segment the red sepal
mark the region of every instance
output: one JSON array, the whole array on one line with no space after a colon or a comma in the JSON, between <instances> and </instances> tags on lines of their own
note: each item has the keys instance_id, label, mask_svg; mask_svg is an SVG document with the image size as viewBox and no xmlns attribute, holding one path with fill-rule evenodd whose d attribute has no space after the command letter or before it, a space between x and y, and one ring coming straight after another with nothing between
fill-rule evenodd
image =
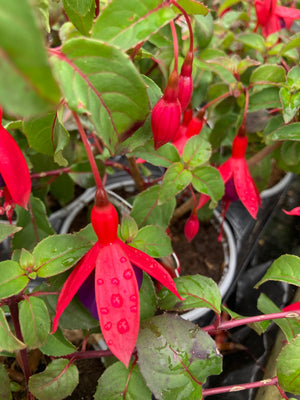
<instances>
[{"instance_id":1,"label":"red sepal","mask_svg":"<svg viewBox=\"0 0 300 400\"><path fill-rule=\"evenodd\" d=\"M104 246L100 251L96 261L95 282L95 291L98 314L102 333L107 345L114 355L127 367L135 345L139 329L139 296L138 287L134 272L128 255L119 244L118 240L110 245Z\"/></svg>"},{"instance_id":2,"label":"red sepal","mask_svg":"<svg viewBox=\"0 0 300 400\"><path fill-rule=\"evenodd\" d=\"M27 209L27 206L31 191L31 180L29 170L25 159L17 143L7 130L2 125L2 110L0 106L0 152L1 156L0 165L0 173L2 176L13 201L20 206Z\"/></svg>"},{"instance_id":3,"label":"red sepal","mask_svg":"<svg viewBox=\"0 0 300 400\"><path fill-rule=\"evenodd\" d=\"M102 246L97 242L86 254L79 262L73 270L65 282L62 288L57 301L55 319L54 317L52 333L54 333L58 326L59 319L61 315L76 294L78 290L83 283L95 267L95 262L97 255L99 251Z\"/></svg>"},{"instance_id":4,"label":"red sepal","mask_svg":"<svg viewBox=\"0 0 300 400\"><path fill-rule=\"evenodd\" d=\"M286 312L287 311L300 311L300 301L298 301L283 308L282 311Z\"/></svg>"},{"instance_id":5,"label":"red sepal","mask_svg":"<svg viewBox=\"0 0 300 400\"><path fill-rule=\"evenodd\" d=\"M172 278L162 265L161 265L154 259L143 252L128 245L122 242L121 240L117 239L123 249L127 254L131 262L138 267L144 271L158 281L163 285L181 300L183 300L177 291L176 286Z\"/></svg>"},{"instance_id":6,"label":"red sepal","mask_svg":"<svg viewBox=\"0 0 300 400\"><path fill-rule=\"evenodd\" d=\"M300 216L300 207L297 207L289 211L283 210L284 213L288 215L291 215Z\"/></svg>"}]
</instances>

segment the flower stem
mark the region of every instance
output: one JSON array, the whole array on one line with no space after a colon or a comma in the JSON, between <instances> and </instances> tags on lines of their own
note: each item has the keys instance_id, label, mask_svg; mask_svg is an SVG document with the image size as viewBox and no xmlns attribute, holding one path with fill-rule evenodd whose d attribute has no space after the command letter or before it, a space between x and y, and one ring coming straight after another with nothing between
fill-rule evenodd
<instances>
[{"instance_id":1,"label":"flower stem","mask_svg":"<svg viewBox=\"0 0 300 400\"><path fill-rule=\"evenodd\" d=\"M181 12L184 16L188 26L190 38L190 52L193 52L193 32L189 16L188 15L184 9L174 0L171 0L171 3L177 7Z\"/></svg>"},{"instance_id":2,"label":"flower stem","mask_svg":"<svg viewBox=\"0 0 300 400\"><path fill-rule=\"evenodd\" d=\"M173 19L170 23L173 40L174 52L174 71L178 72L178 43L176 30L175 25Z\"/></svg>"},{"instance_id":3,"label":"flower stem","mask_svg":"<svg viewBox=\"0 0 300 400\"><path fill-rule=\"evenodd\" d=\"M201 111L202 112L204 111L211 106L219 101L224 99L232 95L231 91L227 92L219 96L207 103L200 109L198 113Z\"/></svg>"},{"instance_id":4,"label":"flower stem","mask_svg":"<svg viewBox=\"0 0 300 400\"><path fill-rule=\"evenodd\" d=\"M80 135L86 151L92 170L95 180L97 189L103 189L102 181L99 173L98 168L96 163L91 149L88 142L85 132L78 116L73 110L72 112L73 116L77 125L78 129Z\"/></svg>"}]
</instances>

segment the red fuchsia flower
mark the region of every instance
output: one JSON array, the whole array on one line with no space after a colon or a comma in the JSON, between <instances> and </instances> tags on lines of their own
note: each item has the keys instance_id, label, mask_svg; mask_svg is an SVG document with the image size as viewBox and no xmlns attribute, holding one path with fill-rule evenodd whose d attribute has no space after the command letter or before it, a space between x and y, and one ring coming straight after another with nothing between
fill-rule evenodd
<instances>
[{"instance_id":1,"label":"red fuchsia flower","mask_svg":"<svg viewBox=\"0 0 300 400\"><path fill-rule=\"evenodd\" d=\"M258 211L258 206L261 206L261 202L259 193L249 171L245 157L247 146L247 137L238 135L233 139L232 151L232 155L225 163L218 167L218 169L225 184L225 189L227 185L227 197L230 196L229 201L234 201L233 197L239 198L252 217L255 219ZM234 197L236 193L237 197Z\"/></svg>"},{"instance_id":2,"label":"red fuchsia flower","mask_svg":"<svg viewBox=\"0 0 300 400\"><path fill-rule=\"evenodd\" d=\"M175 138L172 143L177 149L180 155L182 155L183 150L186 143L189 138L200 133L202 129L204 123L203 112L199 112L196 116L192 117L191 114L192 110L188 109L184 112L182 123L179 128Z\"/></svg>"},{"instance_id":3,"label":"red fuchsia flower","mask_svg":"<svg viewBox=\"0 0 300 400\"><path fill-rule=\"evenodd\" d=\"M185 236L189 243L197 234L199 229L199 220L197 215L197 211L198 210L194 209L191 214L189 218L187 220L184 227L184 232Z\"/></svg>"},{"instance_id":4,"label":"red fuchsia flower","mask_svg":"<svg viewBox=\"0 0 300 400\"><path fill-rule=\"evenodd\" d=\"M174 70L170 76L162 98L157 102L153 108L151 115L151 123L154 141L154 146L156 150L161 146L173 140L177 132L180 125L181 115L181 107L180 103L178 99L178 73Z\"/></svg>"},{"instance_id":5,"label":"red fuchsia flower","mask_svg":"<svg viewBox=\"0 0 300 400\"><path fill-rule=\"evenodd\" d=\"M166 287L179 298L181 298L176 289L175 283L164 267L146 254L122 242L117 236L118 226L118 215L116 210L107 198L105 191L100 189L96 194L96 203L92 210L91 217L91 222L98 239L96 243L76 266L67 279L59 295L56 309L56 313L53 323L53 333L57 329L60 316L91 273L95 270L95 278L94 283L98 317L103 335L108 347L116 357L128 367L129 361L135 345L139 329L139 293L137 281L132 264L146 272Z\"/></svg>"},{"instance_id":6,"label":"red fuchsia flower","mask_svg":"<svg viewBox=\"0 0 300 400\"><path fill-rule=\"evenodd\" d=\"M255 6L257 17L257 25L261 26L264 37L268 37L269 35L278 31L285 26L289 30L295 19L300 19L300 10L293 8L285 7L277 5L277 0L255 0Z\"/></svg>"},{"instance_id":7,"label":"red fuchsia flower","mask_svg":"<svg viewBox=\"0 0 300 400\"><path fill-rule=\"evenodd\" d=\"M178 98L181 105L182 111L184 111L190 103L193 91L192 69L193 61L193 53L192 51L188 51L185 58L181 68L181 71L179 76L178 89Z\"/></svg>"},{"instance_id":8,"label":"red fuchsia flower","mask_svg":"<svg viewBox=\"0 0 300 400\"><path fill-rule=\"evenodd\" d=\"M291 215L300 216L300 207L297 207L295 208L290 211L283 210L284 213L288 215Z\"/></svg>"},{"instance_id":9,"label":"red fuchsia flower","mask_svg":"<svg viewBox=\"0 0 300 400\"><path fill-rule=\"evenodd\" d=\"M0 192L0 197L4 197L3 207L0 207L0 213L2 214L6 213L7 217L11 224L13 211L16 204L27 209L27 206L31 191L31 182L29 170L25 159L17 143L7 130L2 125L2 109L0 105L0 179L0 185L3 189Z\"/></svg>"},{"instance_id":10,"label":"red fuchsia flower","mask_svg":"<svg viewBox=\"0 0 300 400\"><path fill-rule=\"evenodd\" d=\"M298 302L296 302L287 306L282 309L283 312L290 311L300 311L300 301Z\"/></svg>"}]
</instances>

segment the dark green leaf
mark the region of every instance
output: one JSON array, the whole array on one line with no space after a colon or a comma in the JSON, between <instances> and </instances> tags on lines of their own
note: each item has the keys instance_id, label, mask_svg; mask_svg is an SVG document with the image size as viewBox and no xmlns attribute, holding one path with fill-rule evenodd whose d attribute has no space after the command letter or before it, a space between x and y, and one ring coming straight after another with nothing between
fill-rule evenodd
<instances>
[{"instance_id":1,"label":"dark green leaf","mask_svg":"<svg viewBox=\"0 0 300 400\"><path fill-rule=\"evenodd\" d=\"M270 321L262 321L260 322L256 322L248 324L248 326L254 330L258 335L260 335L265 332L269 325L270 325ZM239 319L248 318L246 317L241 315L231 310L227 307L223 305L222 306L222 311L223 311L228 314L231 318L236 320Z\"/></svg>"},{"instance_id":2,"label":"dark green leaf","mask_svg":"<svg viewBox=\"0 0 300 400\"><path fill-rule=\"evenodd\" d=\"M22 229L22 227L18 227L10 224L4 223L0 223L0 242L4 241L7 237L14 235L14 234Z\"/></svg>"},{"instance_id":3,"label":"dark green leaf","mask_svg":"<svg viewBox=\"0 0 300 400\"><path fill-rule=\"evenodd\" d=\"M202 389L201 384L205 382L207 377L213 374L219 374L222 368L221 363L221 357L217 350L214 342L208 334L200 329L198 326L175 315L166 314L157 316L142 322L140 332L137 343L138 357L138 363L143 376L148 386L158 400L198 400L202 398Z\"/></svg>"},{"instance_id":4,"label":"dark green leaf","mask_svg":"<svg viewBox=\"0 0 300 400\"><path fill-rule=\"evenodd\" d=\"M154 224L166 229L169 224L171 218L175 208L176 202L175 198L170 199L170 201L158 206L158 197L160 189L160 185L155 185L137 195L134 201L132 210L131 215L136 221L139 226Z\"/></svg>"},{"instance_id":5,"label":"dark green leaf","mask_svg":"<svg viewBox=\"0 0 300 400\"><path fill-rule=\"evenodd\" d=\"M14 353L16 351L26 348L26 345L16 338L12 333L9 326L2 308L0 308L0 351L6 351L10 353Z\"/></svg>"},{"instance_id":6,"label":"dark green leaf","mask_svg":"<svg viewBox=\"0 0 300 400\"><path fill-rule=\"evenodd\" d=\"M4 364L0 364L0 383L1 381L0 390L0 400L11 400L12 398L12 396L10 388L10 381L5 368Z\"/></svg>"},{"instance_id":7,"label":"dark green leaf","mask_svg":"<svg viewBox=\"0 0 300 400\"><path fill-rule=\"evenodd\" d=\"M182 164L178 162L173 164L166 172L161 185L159 194L158 205L160 205L171 200L177 194L186 188L192 180L192 176L191 172L185 169Z\"/></svg>"},{"instance_id":8,"label":"dark green leaf","mask_svg":"<svg viewBox=\"0 0 300 400\"><path fill-rule=\"evenodd\" d=\"M238 36L238 41L249 47L259 51L259 52L263 53L265 50L266 49L263 37L261 35L254 33L245 33Z\"/></svg>"},{"instance_id":9,"label":"dark green leaf","mask_svg":"<svg viewBox=\"0 0 300 400\"><path fill-rule=\"evenodd\" d=\"M40 373L31 376L29 380L29 391L39 400L48 400L52 399L61 400L71 394L79 383L79 375L77 367L73 364L68 366L69 360L61 359L57 359L52 361L44 371Z\"/></svg>"},{"instance_id":10,"label":"dark green leaf","mask_svg":"<svg viewBox=\"0 0 300 400\"><path fill-rule=\"evenodd\" d=\"M200 275L194 275L190 276L184 276L174 279L178 293L185 301L180 301L175 295L165 288L162 288L158 293L158 305L162 310L183 311L190 310L190 309L203 307L212 309L215 313L220 314L221 310L221 295L217 284L210 278Z\"/></svg>"},{"instance_id":11,"label":"dark green leaf","mask_svg":"<svg viewBox=\"0 0 300 400\"><path fill-rule=\"evenodd\" d=\"M26 0L20 2L1 0L0 5L0 85L1 89L0 94L0 102L10 114L28 117L40 114L55 106L59 101L60 95L56 84L52 76L43 42L43 38L41 33L38 28L33 11Z\"/></svg>"},{"instance_id":12,"label":"dark green leaf","mask_svg":"<svg viewBox=\"0 0 300 400\"><path fill-rule=\"evenodd\" d=\"M120 393L124 394L126 399L137 400L151 400L152 396L141 374L137 365L132 368L129 366L128 370L121 362L116 362L105 370L99 380L96 392L94 396L94 400L120 400Z\"/></svg>"},{"instance_id":13,"label":"dark green leaf","mask_svg":"<svg viewBox=\"0 0 300 400\"><path fill-rule=\"evenodd\" d=\"M30 279L26 275L24 271L16 261L7 260L0 262L0 298L5 298L17 294L23 290L27 285Z\"/></svg>"},{"instance_id":14,"label":"dark green leaf","mask_svg":"<svg viewBox=\"0 0 300 400\"><path fill-rule=\"evenodd\" d=\"M146 319L154 316L156 309L156 294L154 286L153 281L146 273L143 273L143 279L141 287L139 291L140 303L140 320Z\"/></svg>"},{"instance_id":15,"label":"dark green leaf","mask_svg":"<svg viewBox=\"0 0 300 400\"><path fill-rule=\"evenodd\" d=\"M272 141L283 140L300 140L300 122L297 122L286 125L280 127L274 131L268 134L265 139L267 144L271 143Z\"/></svg>"},{"instance_id":16,"label":"dark green leaf","mask_svg":"<svg viewBox=\"0 0 300 400\"><path fill-rule=\"evenodd\" d=\"M34 248L33 253L36 262L35 269L38 276L44 278L56 275L68 269L77 263L77 262L91 247L91 243L83 238L82 237L70 234L64 234L62 235L55 235L48 237L43 240Z\"/></svg>"},{"instance_id":17,"label":"dark green leaf","mask_svg":"<svg viewBox=\"0 0 300 400\"><path fill-rule=\"evenodd\" d=\"M200 49L204 48L208 45L212 38L214 30L214 26L213 19L211 13L209 13L205 16L201 15L196 15L195 18L195 39Z\"/></svg>"},{"instance_id":18,"label":"dark green leaf","mask_svg":"<svg viewBox=\"0 0 300 400\"><path fill-rule=\"evenodd\" d=\"M266 273L263 277L255 286L256 288L265 282L269 280L281 281L298 286L300 286L300 258L294 255L283 255L276 259L269 268Z\"/></svg>"},{"instance_id":19,"label":"dark green leaf","mask_svg":"<svg viewBox=\"0 0 300 400\"><path fill-rule=\"evenodd\" d=\"M206 167L201 167L195 168L192 172L193 175L192 184L198 192L206 194L211 197L212 200L216 202L216 201L220 200L224 193L224 183L222 179L218 170L213 167L208 166Z\"/></svg>"},{"instance_id":20,"label":"dark green leaf","mask_svg":"<svg viewBox=\"0 0 300 400\"><path fill-rule=\"evenodd\" d=\"M284 347L279 356L277 362L277 375L280 387L284 390L292 393L297 395L300 394L300 338L300 334L291 342Z\"/></svg>"},{"instance_id":21,"label":"dark green leaf","mask_svg":"<svg viewBox=\"0 0 300 400\"><path fill-rule=\"evenodd\" d=\"M133 64L127 56L114 46L84 37L69 40L62 46L62 53L56 52L52 58L56 73L66 100L70 108L79 113L87 112L97 132L112 153L118 143L124 140L142 125L149 111L148 99L145 85Z\"/></svg>"},{"instance_id":22,"label":"dark green leaf","mask_svg":"<svg viewBox=\"0 0 300 400\"><path fill-rule=\"evenodd\" d=\"M44 302L41 298L31 296L19 303L19 314L21 329L24 341L28 348L29 349L33 349L41 347L46 342L50 329L50 319L47 308Z\"/></svg>"},{"instance_id":23,"label":"dark green leaf","mask_svg":"<svg viewBox=\"0 0 300 400\"><path fill-rule=\"evenodd\" d=\"M95 0L83 0L79 1L75 0L63 0L64 9L69 19L79 31L85 35L88 35L93 23L93 20L95 16Z\"/></svg>"},{"instance_id":24,"label":"dark green leaf","mask_svg":"<svg viewBox=\"0 0 300 400\"><path fill-rule=\"evenodd\" d=\"M128 49L145 40L178 15L169 5L164 5L161 0L146 0L142 3L137 0L132 0L129 2L126 0L113 0L103 9L100 15L97 19L92 31L92 37L116 45L124 50Z\"/></svg>"},{"instance_id":25,"label":"dark green leaf","mask_svg":"<svg viewBox=\"0 0 300 400\"><path fill-rule=\"evenodd\" d=\"M17 225L23 227L22 231L15 234L12 241L14 249L19 248L24 248L28 250L32 250L36 243L40 240L54 233L46 215L46 210L44 205L42 201L38 198L31 196L30 199L30 204L32 211L32 213L18 206L16 207L17 217Z\"/></svg>"},{"instance_id":26,"label":"dark green leaf","mask_svg":"<svg viewBox=\"0 0 300 400\"><path fill-rule=\"evenodd\" d=\"M171 242L169 235L166 233L164 229L158 226L148 225L142 228L141 228L131 244L152 257L161 257L166 256L172 253L172 249Z\"/></svg>"},{"instance_id":27,"label":"dark green leaf","mask_svg":"<svg viewBox=\"0 0 300 400\"><path fill-rule=\"evenodd\" d=\"M252 112L268 108L280 108L281 104L279 96L279 88L275 87L269 87L261 90L257 92L254 92L250 94L249 106L249 112Z\"/></svg>"},{"instance_id":28,"label":"dark green leaf","mask_svg":"<svg viewBox=\"0 0 300 400\"><path fill-rule=\"evenodd\" d=\"M42 353L47 355L57 357L65 355L70 354L76 351L76 347L70 342L65 338L60 328L58 328L56 332L54 334L48 335L48 337L47 342L39 349L43 352Z\"/></svg>"}]
</instances>

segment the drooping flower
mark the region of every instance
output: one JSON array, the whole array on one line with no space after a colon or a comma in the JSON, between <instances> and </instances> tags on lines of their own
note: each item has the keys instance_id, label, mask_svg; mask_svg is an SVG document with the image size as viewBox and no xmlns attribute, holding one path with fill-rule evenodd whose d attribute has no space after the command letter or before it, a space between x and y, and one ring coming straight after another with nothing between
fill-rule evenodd
<instances>
[{"instance_id":1,"label":"drooping flower","mask_svg":"<svg viewBox=\"0 0 300 400\"><path fill-rule=\"evenodd\" d=\"M193 61L193 53L192 51L188 51L185 58L181 68L181 71L179 76L178 89L178 98L181 105L182 111L184 111L190 103L193 91L192 69Z\"/></svg>"},{"instance_id":2,"label":"drooping flower","mask_svg":"<svg viewBox=\"0 0 300 400\"><path fill-rule=\"evenodd\" d=\"M197 234L199 229L199 221L196 208L195 208L187 220L184 227L184 232L185 236L189 243Z\"/></svg>"},{"instance_id":3,"label":"drooping flower","mask_svg":"<svg viewBox=\"0 0 300 400\"><path fill-rule=\"evenodd\" d=\"M288 215L300 216L300 207L297 207L289 211L283 210L284 213Z\"/></svg>"},{"instance_id":4,"label":"drooping flower","mask_svg":"<svg viewBox=\"0 0 300 400\"><path fill-rule=\"evenodd\" d=\"M218 167L218 169L224 182L228 189L227 197L229 194L231 185L238 197L253 218L255 219L258 211L258 206L261 206L261 202L259 193L249 171L245 157L248 142L246 136L241 136L237 135L233 140L232 151L232 156L224 163Z\"/></svg>"},{"instance_id":5,"label":"drooping flower","mask_svg":"<svg viewBox=\"0 0 300 400\"><path fill-rule=\"evenodd\" d=\"M269 35L278 31L285 26L289 30L295 19L300 19L300 10L293 8L285 7L277 5L277 0L255 0L255 6L257 17L257 22L261 27L264 37L268 37Z\"/></svg>"},{"instance_id":6,"label":"drooping flower","mask_svg":"<svg viewBox=\"0 0 300 400\"><path fill-rule=\"evenodd\" d=\"M95 276L94 281L97 312L102 332L107 345L114 355L128 367L131 355L135 345L139 329L139 295L138 284L132 264L146 272L166 287L180 299L174 282L163 266L146 254L122 242L117 236L118 224L118 215L116 209L109 201L103 189L96 192L96 203L92 209L91 218L92 225L98 239L95 244L80 261L68 277L59 295L57 304L56 313L53 323L53 333L57 329L60 316L83 284L95 269Z\"/></svg>"},{"instance_id":7,"label":"drooping flower","mask_svg":"<svg viewBox=\"0 0 300 400\"><path fill-rule=\"evenodd\" d=\"M16 204L24 208L27 208L31 190L31 182L29 170L25 159L17 143L7 130L2 125L2 109L0 105L0 178L0 185L3 189L0 194L0 197L4 197L3 207L1 207L1 212L6 214L10 222L12 217L13 209Z\"/></svg>"},{"instance_id":8,"label":"drooping flower","mask_svg":"<svg viewBox=\"0 0 300 400\"><path fill-rule=\"evenodd\" d=\"M173 140L177 132L180 125L181 115L181 106L178 97L178 73L174 70L170 76L162 98L157 102L153 108L151 115L151 123L154 141L154 146L156 150L161 146Z\"/></svg>"}]
</instances>

